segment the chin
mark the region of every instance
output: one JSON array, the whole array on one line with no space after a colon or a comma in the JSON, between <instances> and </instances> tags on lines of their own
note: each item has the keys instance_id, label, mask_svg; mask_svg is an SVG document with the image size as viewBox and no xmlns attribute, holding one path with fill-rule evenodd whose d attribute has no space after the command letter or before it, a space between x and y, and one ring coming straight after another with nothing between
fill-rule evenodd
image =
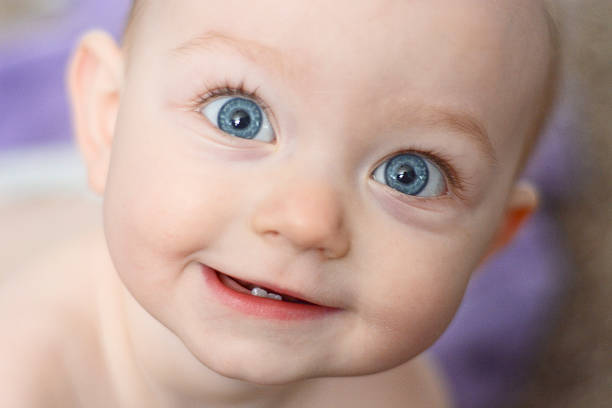
<instances>
[{"instance_id":1,"label":"chin","mask_svg":"<svg viewBox=\"0 0 612 408\"><path fill-rule=\"evenodd\" d=\"M347 367L334 366L329 359L319 364L300 358L296 358L296 354L282 357L271 354L271 358L256 357L252 358L243 358L232 352L230 356L224 356L218 351L213 359L198 359L202 364L217 374L230 379L237 380L257 385L268 386L280 386L321 377L348 377L368 375L374 374L391 369L405 363L407 359L388 361L367 361Z\"/></svg>"},{"instance_id":2,"label":"chin","mask_svg":"<svg viewBox=\"0 0 612 408\"><path fill-rule=\"evenodd\" d=\"M239 362L232 362L231 360L222 364L210 363L205 365L216 373L224 377L258 385L272 386L285 385L312 378L319 377L323 374L307 369L301 369L289 360L283 364L277 361L275 364L266 364L260 361L247 363L243 361Z\"/></svg>"}]
</instances>

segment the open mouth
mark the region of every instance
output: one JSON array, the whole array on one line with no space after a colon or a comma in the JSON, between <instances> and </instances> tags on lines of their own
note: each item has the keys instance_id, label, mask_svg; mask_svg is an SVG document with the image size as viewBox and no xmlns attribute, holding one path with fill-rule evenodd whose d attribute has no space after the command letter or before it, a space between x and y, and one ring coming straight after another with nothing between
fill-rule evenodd
<instances>
[{"instance_id":1,"label":"open mouth","mask_svg":"<svg viewBox=\"0 0 612 408\"><path fill-rule=\"evenodd\" d=\"M252 283L229 276L217 271L217 275L220 281L227 287L241 293L250 294L254 296L285 302L309 305L315 305L312 303L289 295L284 293L276 292L273 290L263 286L256 285Z\"/></svg>"},{"instance_id":2,"label":"open mouth","mask_svg":"<svg viewBox=\"0 0 612 408\"><path fill-rule=\"evenodd\" d=\"M291 290L282 288L271 283L260 281L247 281L225 274L206 265L201 263L204 280L211 292L224 305L244 314L268 320L295 321L293 322L322 319L341 311L342 309L315 303L309 298Z\"/></svg>"}]
</instances>

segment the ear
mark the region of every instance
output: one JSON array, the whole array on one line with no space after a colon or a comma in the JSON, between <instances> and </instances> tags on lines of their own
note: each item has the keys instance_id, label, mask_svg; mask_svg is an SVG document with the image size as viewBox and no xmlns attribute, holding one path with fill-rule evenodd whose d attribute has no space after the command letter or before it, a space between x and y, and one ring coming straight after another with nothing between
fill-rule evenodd
<instances>
[{"instance_id":1,"label":"ear","mask_svg":"<svg viewBox=\"0 0 612 408\"><path fill-rule=\"evenodd\" d=\"M123 81L123 56L117 44L109 34L101 31L91 31L86 34L79 43L71 59L68 72L68 85L71 102L76 139L85 162L87 170L90 188L95 192L101 195L104 191L109 164L111 147L118 110L120 93Z\"/></svg>"},{"instance_id":2,"label":"ear","mask_svg":"<svg viewBox=\"0 0 612 408\"><path fill-rule=\"evenodd\" d=\"M485 257L485 259L507 245L511 241L522 226L536 210L539 202L539 196L537 190L533 184L525 181L521 181L516 184L513 189L509 198L507 207L499 228Z\"/></svg>"}]
</instances>

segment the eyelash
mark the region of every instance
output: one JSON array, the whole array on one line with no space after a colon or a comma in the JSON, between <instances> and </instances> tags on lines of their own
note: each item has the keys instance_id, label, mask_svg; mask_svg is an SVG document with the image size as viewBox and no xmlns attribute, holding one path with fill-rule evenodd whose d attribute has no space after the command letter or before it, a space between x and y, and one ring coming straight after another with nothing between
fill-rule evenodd
<instances>
[{"instance_id":1,"label":"eyelash","mask_svg":"<svg viewBox=\"0 0 612 408\"><path fill-rule=\"evenodd\" d=\"M270 108L261 97L258 92L258 87L249 91L244 82L240 82L233 86L228 80L224 82L214 85L205 86L206 91L197 95L192 103L194 111L199 111L205 104L218 97L238 95L244 96L257 102L268 117L272 117ZM413 153L421 155L430 160L442 170L448 182L452 185L454 194L460 199L465 200L464 194L468 183L465 178L458 173L451 164L451 160L438 151L430 149L407 149L401 151L395 152L383 160L388 160L394 156L405 153Z\"/></svg>"},{"instance_id":2,"label":"eyelash","mask_svg":"<svg viewBox=\"0 0 612 408\"><path fill-rule=\"evenodd\" d=\"M271 116L271 110L269 107L261 97L258 92L258 87L252 90L248 90L243 81L234 86L227 82L224 83L213 86L206 86L207 91L198 95L193 101L192 104L194 110L200 110L202 106L209 102L213 99L218 97L239 95L240 96L244 96L256 102L262 109L266 115Z\"/></svg>"}]
</instances>

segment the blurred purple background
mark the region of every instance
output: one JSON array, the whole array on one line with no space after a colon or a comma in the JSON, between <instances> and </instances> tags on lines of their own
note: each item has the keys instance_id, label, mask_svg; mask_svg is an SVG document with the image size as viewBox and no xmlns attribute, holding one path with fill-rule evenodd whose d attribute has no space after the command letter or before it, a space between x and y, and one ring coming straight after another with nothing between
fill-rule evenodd
<instances>
[{"instance_id":1,"label":"blurred purple background","mask_svg":"<svg viewBox=\"0 0 612 408\"><path fill-rule=\"evenodd\" d=\"M65 76L67 60L80 35L88 28L97 27L107 29L118 37L121 31L129 4L128 0L109 0L101 1L81 0L63 0L54 7L49 7L49 0L38 2L44 5L44 10L38 14L34 13L35 4L31 5L31 15L23 15L26 11L17 14L22 18L19 23L2 25L0 39L0 150L58 142L65 142L71 139L70 119L66 94Z\"/></svg>"}]
</instances>

